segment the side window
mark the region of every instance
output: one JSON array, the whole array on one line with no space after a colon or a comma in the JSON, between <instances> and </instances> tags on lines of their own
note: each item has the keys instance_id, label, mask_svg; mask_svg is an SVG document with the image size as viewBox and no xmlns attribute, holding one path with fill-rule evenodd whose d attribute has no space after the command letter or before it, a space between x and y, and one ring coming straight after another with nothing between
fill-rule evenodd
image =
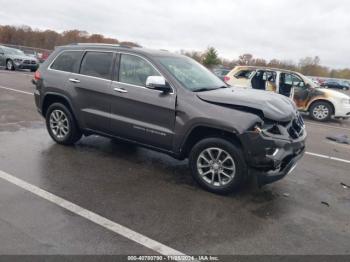
<instances>
[{"instance_id":1,"label":"side window","mask_svg":"<svg viewBox=\"0 0 350 262\"><path fill-rule=\"evenodd\" d=\"M132 55L122 54L120 59L119 76L119 82L141 86L146 86L146 80L148 76L161 76L153 67L150 63L143 59L139 57Z\"/></svg>"},{"instance_id":2,"label":"side window","mask_svg":"<svg viewBox=\"0 0 350 262\"><path fill-rule=\"evenodd\" d=\"M305 87L305 84L303 80L298 76L294 74L292 76L292 85L298 87Z\"/></svg>"},{"instance_id":3,"label":"side window","mask_svg":"<svg viewBox=\"0 0 350 262\"><path fill-rule=\"evenodd\" d=\"M87 52L84 57L81 65L80 74L101 78L108 79L112 78L111 77L111 69L113 58L113 53L107 52L94 52L90 51L92 52Z\"/></svg>"},{"instance_id":4,"label":"side window","mask_svg":"<svg viewBox=\"0 0 350 262\"><path fill-rule=\"evenodd\" d=\"M244 78L249 79L253 71L254 70L244 70L240 71L234 75L236 78Z\"/></svg>"},{"instance_id":5,"label":"side window","mask_svg":"<svg viewBox=\"0 0 350 262\"><path fill-rule=\"evenodd\" d=\"M66 51L62 53L54 60L54 61L50 68L53 69L68 72L75 72L77 69L79 65L81 56L82 55L82 51Z\"/></svg>"}]
</instances>

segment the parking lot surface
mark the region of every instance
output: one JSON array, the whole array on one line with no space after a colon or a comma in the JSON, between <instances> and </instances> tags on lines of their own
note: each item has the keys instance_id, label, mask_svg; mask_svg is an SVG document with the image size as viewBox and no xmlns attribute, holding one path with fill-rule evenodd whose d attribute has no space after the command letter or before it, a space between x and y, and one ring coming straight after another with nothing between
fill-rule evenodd
<instances>
[{"instance_id":1,"label":"parking lot surface","mask_svg":"<svg viewBox=\"0 0 350 262\"><path fill-rule=\"evenodd\" d=\"M135 146L97 136L85 137L72 148L55 144L48 135L43 120L36 111L33 99L33 86L30 82L32 74L28 72L9 72L0 69L0 170L32 185L135 232L185 254L213 254L218 255L241 254L303 254L350 254L350 189L340 184L350 185L350 145L336 143L325 139L330 135L350 135L350 120L333 120L327 123L316 123L305 116L308 135L307 152L293 173L277 183L258 189L251 184L238 193L225 196L214 195L199 188L191 178L186 161L177 161L166 155ZM137 242L122 234L117 233L74 212L68 210L0 177L0 254L159 254L156 250Z\"/></svg>"}]
</instances>

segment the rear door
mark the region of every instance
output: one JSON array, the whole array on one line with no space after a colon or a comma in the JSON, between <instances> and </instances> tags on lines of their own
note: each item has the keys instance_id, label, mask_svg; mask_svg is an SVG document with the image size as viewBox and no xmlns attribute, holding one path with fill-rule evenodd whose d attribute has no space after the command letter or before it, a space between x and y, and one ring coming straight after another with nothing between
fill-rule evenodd
<instances>
[{"instance_id":1,"label":"rear door","mask_svg":"<svg viewBox=\"0 0 350 262\"><path fill-rule=\"evenodd\" d=\"M80 68L78 73L73 73L69 76L68 83L69 81L68 87L71 91L77 108L79 112L79 118L81 126L88 129L109 134L110 132L111 92L111 81L112 67L114 62L115 54L114 52L97 51L86 51L82 59Z\"/></svg>"},{"instance_id":2,"label":"rear door","mask_svg":"<svg viewBox=\"0 0 350 262\"><path fill-rule=\"evenodd\" d=\"M112 91L113 89L111 108L111 124L112 130L115 135L127 138L142 143L151 145L165 149L171 149L174 135L176 92L166 93L146 88L146 80L148 76L157 76L161 75L160 73L150 61L138 55L124 53L119 55L118 63L118 67L115 72L115 80L112 84Z\"/></svg>"}]
</instances>

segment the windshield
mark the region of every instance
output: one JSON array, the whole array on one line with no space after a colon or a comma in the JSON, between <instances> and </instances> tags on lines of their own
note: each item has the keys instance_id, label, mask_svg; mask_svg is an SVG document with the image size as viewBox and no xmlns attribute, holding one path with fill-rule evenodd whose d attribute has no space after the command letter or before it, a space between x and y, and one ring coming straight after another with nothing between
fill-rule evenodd
<instances>
[{"instance_id":1,"label":"windshield","mask_svg":"<svg viewBox=\"0 0 350 262\"><path fill-rule=\"evenodd\" d=\"M162 57L164 56L156 58L169 72L172 75L187 89L194 92L213 90L218 88L227 87L227 85L211 72L203 66L198 63L194 60L187 57Z\"/></svg>"},{"instance_id":2,"label":"windshield","mask_svg":"<svg viewBox=\"0 0 350 262\"><path fill-rule=\"evenodd\" d=\"M8 48L5 49L5 50L7 54L18 55L25 55L24 52L18 49Z\"/></svg>"}]
</instances>

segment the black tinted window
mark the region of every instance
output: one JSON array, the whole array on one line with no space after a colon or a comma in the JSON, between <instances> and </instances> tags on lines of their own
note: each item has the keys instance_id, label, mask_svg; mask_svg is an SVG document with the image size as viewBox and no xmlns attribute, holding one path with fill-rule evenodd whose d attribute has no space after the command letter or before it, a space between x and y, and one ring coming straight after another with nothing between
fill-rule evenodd
<instances>
[{"instance_id":1,"label":"black tinted window","mask_svg":"<svg viewBox=\"0 0 350 262\"><path fill-rule=\"evenodd\" d=\"M119 73L119 81L125 83L141 86L145 86L146 84L146 80L148 76L157 76L161 75L152 67L153 66L143 59L139 57L131 55L124 55L124 53L121 57Z\"/></svg>"},{"instance_id":2,"label":"black tinted window","mask_svg":"<svg viewBox=\"0 0 350 262\"><path fill-rule=\"evenodd\" d=\"M102 78L109 79L110 79L110 75L111 67L113 59L113 53L107 52L87 52L84 57L82 63L80 73L85 75Z\"/></svg>"},{"instance_id":3,"label":"black tinted window","mask_svg":"<svg viewBox=\"0 0 350 262\"><path fill-rule=\"evenodd\" d=\"M51 69L53 69L68 72L75 72L78 67L82 53L82 51L66 51L62 53L56 58L51 66Z\"/></svg>"}]
</instances>

